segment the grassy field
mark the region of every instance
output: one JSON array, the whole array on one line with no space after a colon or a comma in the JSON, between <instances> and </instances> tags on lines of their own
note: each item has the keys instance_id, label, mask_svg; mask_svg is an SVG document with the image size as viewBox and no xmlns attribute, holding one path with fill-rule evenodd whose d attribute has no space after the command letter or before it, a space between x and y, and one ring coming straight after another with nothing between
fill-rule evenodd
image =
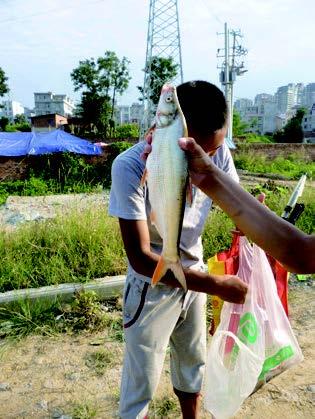
<instances>
[{"instance_id":1,"label":"grassy field","mask_svg":"<svg viewBox=\"0 0 315 419\"><path fill-rule=\"evenodd\" d=\"M73 282L84 282L96 278L111 275L123 274L126 270L126 258L119 230L117 220L107 215L107 209L103 206L94 206L82 211L74 211L66 217L61 215L52 220L22 225L16 232L0 235L0 257L2 262L0 266L0 292L16 289L34 287ZM203 237L205 260L219 251L226 249L230 245L233 222L219 209L215 208L207 221ZM267 205L279 215L283 211L293 188L278 186L270 181L267 185L251 187L250 191L255 194L263 191L267 194L266 201ZM315 211L315 192L313 188L306 187L302 198L306 208L297 225L307 233L313 233L315 225L314 215Z\"/></svg>"}]
</instances>

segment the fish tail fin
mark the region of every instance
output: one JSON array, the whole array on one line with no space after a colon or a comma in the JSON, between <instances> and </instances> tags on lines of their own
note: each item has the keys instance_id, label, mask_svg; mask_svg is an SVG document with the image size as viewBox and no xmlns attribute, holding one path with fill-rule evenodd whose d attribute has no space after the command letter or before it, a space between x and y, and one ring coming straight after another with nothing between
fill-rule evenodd
<instances>
[{"instance_id":1,"label":"fish tail fin","mask_svg":"<svg viewBox=\"0 0 315 419\"><path fill-rule=\"evenodd\" d=\"M184 289L186 291L187 291L187 287L185 275L183 271L183 269L179 259L175 262L170 262L166 261L164 257L160 256L159 260L153 275L151 282L151 284L153 287L161 280L168 270L172 271L176 279L181 285Z\"/></svg>"}]
</instances>

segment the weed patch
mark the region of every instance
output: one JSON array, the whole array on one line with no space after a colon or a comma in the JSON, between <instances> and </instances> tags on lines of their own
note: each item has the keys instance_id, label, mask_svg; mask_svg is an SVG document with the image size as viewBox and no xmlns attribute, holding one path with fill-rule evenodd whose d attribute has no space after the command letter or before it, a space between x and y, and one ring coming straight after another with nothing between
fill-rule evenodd
<instances>
[{"instance_id":1,"label":"weed patch","mask_svg":"<svg viewBox=\"0 0 315 419\"><path fill-rule=\"evenodd\" d=\"M7 307L0 307L0 338L7 338L24 337L31 334L38 334L51 336L58 333L78 333L82 331L94 332L108 328L108 334L110 339L121 342L123 338L122 324L120 318L117 314L110 312L111 308L104 305L99 302L95 293L91 291L83 291L76 294L74 300L69 304L62 304L57 301L52 302L23 300Z\"/></svg>"},{"instance_id":2,"label":"weed patch","mask_svg":"<svg viewBox=\"0 0 315 419\"><path fill-rule=\"evenodd\" d=\"M87 366L92 370L94 371L96 375L100 376L104 374L107 369L112 367L117 364L117 358L115 354L104 348L101 349L87 354L86 353L85 362L86 366Z\"/></svg>"}]
</instances>

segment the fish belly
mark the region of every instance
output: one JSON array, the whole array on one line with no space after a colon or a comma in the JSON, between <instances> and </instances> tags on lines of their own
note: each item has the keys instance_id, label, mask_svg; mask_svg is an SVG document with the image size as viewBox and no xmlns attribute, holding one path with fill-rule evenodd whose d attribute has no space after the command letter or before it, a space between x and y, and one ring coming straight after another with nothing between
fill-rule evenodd
<instances>
[{"instance_id":1,"label":"fish belly","mask_svg":"<svg viewBox=\"0 0 315 419\"><path fill-rule=\"evenodd\" d=\"M188 174L188 166L185 152L178 146L178 140L183 134L183 127L180 121L176 121L170 126L165 128L157 129L154 136L152 144L152 151L149 156L147 161L148 181L149 196L152 212L153 220L160 235L163 240L163 248L162 253L165 259L170 262L176 262L178 259L178 248L182 225L183 211L185 203L187 178Z\"/></svg>"}]
</instances>

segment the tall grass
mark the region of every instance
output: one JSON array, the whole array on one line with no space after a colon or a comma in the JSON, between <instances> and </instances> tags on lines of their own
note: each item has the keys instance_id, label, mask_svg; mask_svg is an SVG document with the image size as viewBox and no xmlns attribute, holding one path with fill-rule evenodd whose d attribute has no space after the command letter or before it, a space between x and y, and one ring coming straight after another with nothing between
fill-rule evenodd
<instances>
[{"instance_id":1,"label":"tall grass","mask_svg":"<svg viewBox=\"0 0 315 419\"><path fill-rule=\"evenodd\" d=\"M53 220L25 225L14 232L5 234L0 236L0 292L15 289L36 287L71 282L85 282L94 278L125 273L126 269L126 257L117 220L108 216L105 206L96 205L83 211L75 210L67 216L61 215ZM209 215L203 236L204 252L204 260L218 252L229 247L231 240L231 231L233 223L224 212L217 208ZM294 188L279 187L271 183L262 186L258 185L250 190L256 194L262 191L267 195L266 204L280 216ZM306 187L302 197L298 200L305 203L305 210L296 225L308 234L314 233L315 219L315 188Z\"/></svg>"},{"instance_id":2,"label":"tall grass","mask_svg":"<svg viewBox=\"0 0 315 419\"><path fill-rule=\"evenodd\" d=\"M74 210L66 216L59 215L56 219L42 222L24 225L14 232L0 236L0 292L13 289L26 288L73 282L85 282L91 279L107 275L122 274L126 268L126 260L118 225L117 220L108 216L106 208L100 205L95 205L84 211Z\"/></svg>"}]
</instances>

